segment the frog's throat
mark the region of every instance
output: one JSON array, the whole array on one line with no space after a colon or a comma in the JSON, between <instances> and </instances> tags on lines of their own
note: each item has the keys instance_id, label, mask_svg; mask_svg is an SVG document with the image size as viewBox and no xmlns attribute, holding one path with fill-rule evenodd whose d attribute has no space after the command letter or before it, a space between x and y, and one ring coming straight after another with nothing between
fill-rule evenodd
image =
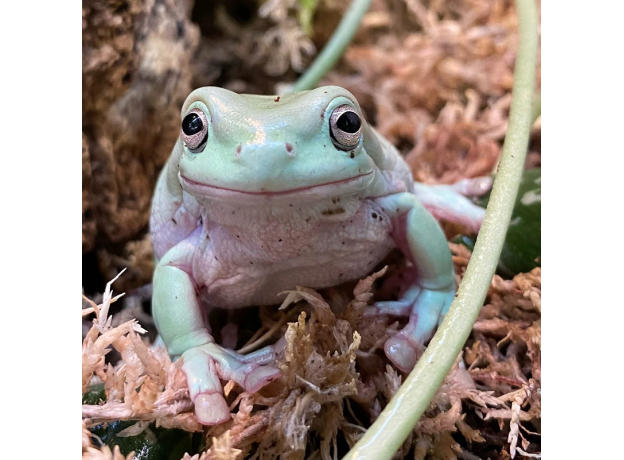
<instances>
[{"instance_id":1,"label":"frog's throat","mask_svg":"<svg viewBox=\"0 0 624 460\"><path fill-rule=\"evenodd\" d=\"M296 198L308 201L308 199L320 199L341 194L348 190L354 192L361 190L365 190L373 177L374 170L372 170L353 177L324 183L286 190L274 191L258 190L260 191L251 191L239 190L198 182L179 174L180 183L186 191L197 197L211 198L221 201L245 201L258 199L267 200L279 200L283 198L290 199Z\"/></svg>"}]
</instances>

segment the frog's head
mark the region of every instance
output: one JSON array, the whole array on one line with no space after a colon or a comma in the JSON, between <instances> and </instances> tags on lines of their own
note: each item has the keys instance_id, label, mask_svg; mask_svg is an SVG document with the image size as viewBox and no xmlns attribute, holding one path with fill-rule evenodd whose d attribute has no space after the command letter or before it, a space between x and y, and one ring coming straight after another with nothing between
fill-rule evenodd
<instances>
[{"instance_id":1,"label":"frog's head","mask_svg":"<svg viewBox=\"0 0 624 460\"><path fill-rule=\"evenodd\" d=\"M376 137L363 118L358 104L352 94L340 87L330 86L279 97L273 96L240 95L222 88L208 87L197 89L190 94L182 108L182 124L178 148L182 150L179 165L179 178L184 190L200 199L204 198L240 203L251 203L269 199L273 202L288 200L308 201L349 194L365 194L379 173L370 151L378 152L380 148Z\"/></svg>"}]
</instances>

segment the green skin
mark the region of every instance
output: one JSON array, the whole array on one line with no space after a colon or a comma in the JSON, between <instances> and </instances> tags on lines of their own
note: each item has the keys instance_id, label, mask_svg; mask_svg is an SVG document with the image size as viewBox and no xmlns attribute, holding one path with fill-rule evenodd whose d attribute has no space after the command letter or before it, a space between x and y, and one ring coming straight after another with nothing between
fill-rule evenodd
<instances>
[{"instance_id":1,"label":"green skin","mask_svg":"<svg viewBox=\"0 0 624 460\"><path fill-rule=\"evenodd\" d=\"M402 279L402 291L397 301L377 302L366 314L409 317L406 327L386 341L385 355L402 371L409 372L456 295L453 266L446 239L434 215L478 228L484 212L462 195L485 193L492 182L486 177L447 186L427 186L414 183L411 172L395 148L364 121L357 100L344 88L328 87L278 97L241 95L219 88L199 88L188 96L182 110L182 119L192 110L205 114L204 131L192 137L182 132L158 181L152 205L151 236L158 262L153 279L153 313L158 330L171 356L181 356L199 421L210 426L230 419L230 412L222 393L221 380L234 380L249 392L255 392L280 375L280 371L269 365L280 350L280 343L244 356L215 344L206 320L208 310L216 307L229 309L280 303L279 293L299 285L322 288L365 277L396 246L410 262ZM346 144L332 114L340 106L358 114L362 125ZM205 140L198 148L198 135Z\"/></svg>"}]
</instances>

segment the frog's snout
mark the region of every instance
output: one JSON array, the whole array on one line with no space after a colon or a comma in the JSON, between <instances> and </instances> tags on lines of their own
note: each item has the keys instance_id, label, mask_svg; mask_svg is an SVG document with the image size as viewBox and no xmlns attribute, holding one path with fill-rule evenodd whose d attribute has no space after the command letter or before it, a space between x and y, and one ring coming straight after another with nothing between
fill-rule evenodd
<instances>
[{"instance_id":1,"label":"frog's snout","mask_svg":"<svg viewBox=\"0 0 624 460\"><path fill-rule=\"evenodd\" d=\"M293 158L296 154L296 150L294 143L286 142L274 142L260 145L256 144L245 144L241 143L235 148L234 156L236 159L247 160L267 160L270 158L274 160L278 160L284 158Z\"/></svg>"}]
</instances>

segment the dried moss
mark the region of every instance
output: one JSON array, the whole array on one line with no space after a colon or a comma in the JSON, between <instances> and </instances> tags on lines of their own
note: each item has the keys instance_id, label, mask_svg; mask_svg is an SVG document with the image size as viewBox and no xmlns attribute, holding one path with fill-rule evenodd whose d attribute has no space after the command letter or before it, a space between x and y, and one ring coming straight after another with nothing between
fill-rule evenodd
<instances>
[{"instance_id":1,"label":"dried moss","mask_svg":"<svg viewBox=\"0 0 624 460\"><path fill-rule=\"evenodd\" d=\"M353 444L377 416L399 387L403 376L387 363L379 345L396 330L396 325L379 319L371 320L360 313L381 288L374 282L386 269L350 288L342 286L343 296L331 295L334 300L349 296L353 299L344 306L338 300L334 309L343 311L338 316L321 295L305 287L289 292L282 306L299 318L278 329L272 326L282 323L279 309L264 313L265 329L276 331L273 341L283 334L286 344L276 363L284 375L257 394L249 395L233 382L225 384L225 394L231 404L232 420L216 427L204 428L195 419L180 361L172 363L163 348L150 348L139 336L145 331L133 319L114 327L107 311L114 298L108 286L100 306L90 307L97 317L83 342L83 393L92 382L104 381L107 400L101 405L83 405L83 420L87 426L118 419L154 422L158 426L205 432L208 450L199 458L206 459L332 459ZM541 374L540 347L541 272L537 269L508 281L495 276L486 302L464 352L402 450L403 457L411 452L418 458L467 458L485 453L492 458L517 450L519 441L524 450L534 450L539 445L540 383ZM465 247L451 244L458 277L462 275L470 255ZM120 353L123 361L114 365L104 360L109 344ZM508 437L508 442L497 444L501 433Z\"/></svg>"}]
</instances>

